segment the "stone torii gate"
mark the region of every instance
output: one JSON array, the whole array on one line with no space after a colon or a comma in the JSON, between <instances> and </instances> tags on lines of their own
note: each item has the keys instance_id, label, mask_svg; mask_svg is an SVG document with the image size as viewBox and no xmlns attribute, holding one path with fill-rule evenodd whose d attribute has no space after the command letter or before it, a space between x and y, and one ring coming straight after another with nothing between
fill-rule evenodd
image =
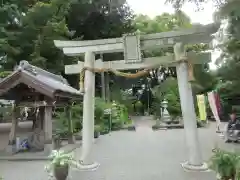
<instances>
[{"instance_id":1,"label":"stone torii gate","mask_svg":"<svg viewBox=\"0 0 240 180\"><path fill-rule=\"evenodd\" d=\"M161 65L170 66L176 66L182 113L183 117L187 148L189 156L187 162L182 164L184 168L192 170L206 170L207 166L203 162L201 155L196 122L196 116L195 112L191 86L189 82L189 64L199 64L209 62L211 54L209 53L193 53L195 52L186 53L185 44L208 43L212 41L212 34L218 30L219 26L218 24L209 24L209 25L197 27L180 31L166 32L154 34L140 35L140 33L125 35L121 38L95 40L87 41L54 41L56 47L61 48L66 55L71 56L79 56L85 53L85 61L74 65L69 65L65 66L65 74L79 74L84 67L95 68L102 68L119 70L136 69L142 69L155 66L158 67ZM95 168L99 165L93 161L90 156L93 142L94 126L94 111L95 75L92 71L86 70L85 75L84 88L85 86L83 114L83 134L82 155L81 160L86 166L86 168ZM174 47L174 54L160 57L142 58L141 52L145 50L162 48L164 47ZM95 61L95 54L100 53L112 53L115 52L124 52L124 60L107 62L102 62L102 60Z\"/></svg>"}]
</instances>

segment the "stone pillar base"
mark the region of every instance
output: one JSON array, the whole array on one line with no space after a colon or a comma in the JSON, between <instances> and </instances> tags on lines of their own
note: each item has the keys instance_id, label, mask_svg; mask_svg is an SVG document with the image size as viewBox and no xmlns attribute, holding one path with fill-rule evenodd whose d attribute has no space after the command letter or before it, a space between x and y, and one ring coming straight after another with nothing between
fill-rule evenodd
<instances>
[{"instance_id":1,"label":"stone pillar base","mask_svg":"<svg viewBox=\"0 0 240 180\"><path fill-rule=\"evenodd\" d=\"M100 165L99 163L95 162L91 164L84 164L81 160L80 163L80 167L78 167L82 170L90 171L94 171L97 170Z\"/></svg>"},{"instance_id":2,"label":"stone pillar base","mask_svg":"<svg viewBox=\"0 0 240 180\"><path fill-rule=\"evenodd\" d=\"M53 144L44 144L44 154L46 155L50 155L53 149Z\"/></svg>"},{"instance_id":3,"label":"stone pillar base","mask_svg":"<svg viewBox=\"0 0 240 180\"><path fill-rule=\"evenodd\" d=\"M68 137L68 144L75 144L76 142L75 136L71 135L72 136Z\"/></svg>"},{"instance_id":4,"label":"stone pillar base","mask_svg":"<svg viewBox=\"0 0 240 180\"><path fill-rule=\"evenodd\" d=\"M205 163L204 163L201 165L197 166L189 164L189 162L183 162L185 163L181 163L181 167L182 166L184 170L189 171L207 171L208 169L208 165Z\"/></svg>"}]
</instances>

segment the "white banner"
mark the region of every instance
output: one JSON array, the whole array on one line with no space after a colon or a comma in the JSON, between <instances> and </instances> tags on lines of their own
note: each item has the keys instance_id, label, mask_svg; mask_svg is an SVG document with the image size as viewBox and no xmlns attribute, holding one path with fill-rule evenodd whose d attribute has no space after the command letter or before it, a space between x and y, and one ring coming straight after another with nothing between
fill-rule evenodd
<instances>
[{"instance_id":1,"label":"white banner","mask_svg":"<svg viewBox=\"0 0 240 180\"><path fill-rule=\"evenodd\" d=\"M221 122L220 120L220 116L219 118L216 102L214 92L209 92L208 95L208 101L214 117L217 123L217 127L219 131L220 129Z\"/></svg>"}]
</instances>

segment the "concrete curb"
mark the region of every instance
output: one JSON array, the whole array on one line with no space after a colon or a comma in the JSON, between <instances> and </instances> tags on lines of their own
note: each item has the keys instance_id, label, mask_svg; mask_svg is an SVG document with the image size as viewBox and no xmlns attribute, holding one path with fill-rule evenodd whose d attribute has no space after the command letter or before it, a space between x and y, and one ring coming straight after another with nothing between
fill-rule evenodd
<instances>
[{"instance_id":1,"label":"concrete curb","mask_svg":"<svg viewBox=\"0 0 240 180\"><path fill-rule=\"evenodd\" d=\"M175 129L184 129L184 125L182 124L174 124L172 125L154 125L152 126L152 130L157 131L155 130L160 130ZM199 126L196 128L203 128L205 127L201 127Z\"/></svg>"},{"instance_id":2,"label":"concrete curb","mask_svg":"<svg viewBox=\"0 0 240 180\"><path fill-rule=\"evenodd\" d=\"M23 153L21 154L9 155L3 156L5 155L0 156L0 161L43 161L50 160L52 159L47 156L49 155L43 155L45 154L40 155L32 153L33 154L29 155ZM64 151L67 153L70 153L74 151L74 150L78 148L79 144L75 144L75 146Z\"/></svg>"}]
</instances>

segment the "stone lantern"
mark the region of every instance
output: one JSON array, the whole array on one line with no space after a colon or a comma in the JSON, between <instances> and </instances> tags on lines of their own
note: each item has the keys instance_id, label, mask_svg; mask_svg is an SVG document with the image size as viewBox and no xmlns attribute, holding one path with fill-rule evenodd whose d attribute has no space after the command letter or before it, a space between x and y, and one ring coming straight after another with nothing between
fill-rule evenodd
<instances>
[{"instance_id":1,"label":"stone lantern","mask_svg":"<svg viewBox=\"0 0 240 180\"><path fill-rule=\"evenodd\" d=\"M161 119L162 121L166 123L170 123L171 122L171 118L167 109L168 105L168 101L164 99L165 100L161 103L162 107L161 116L162 114Z\"/></svg>"}]
</instances>

